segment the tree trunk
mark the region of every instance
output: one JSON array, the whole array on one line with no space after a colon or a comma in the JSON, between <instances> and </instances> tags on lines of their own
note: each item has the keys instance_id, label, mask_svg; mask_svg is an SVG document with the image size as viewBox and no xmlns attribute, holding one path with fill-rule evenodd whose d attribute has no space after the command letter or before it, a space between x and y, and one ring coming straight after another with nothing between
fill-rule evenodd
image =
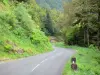
<instances>
[{"instance_id":1,"label":"tree trunk","mask_svg":"<svg viewBox=\"0 0 100 75\"><path fill-rule=\"evenodd\" d=\"M86 28L84 28L84 46L86 43Z\"/></svg>"},{"instance_id":2,"label":"tree trunk","mask_svg":"<svg viewBox=\"0 0 100 75\"><path fill-rule=\"evenodd\" d=\"M100 23L100 9L98 9L98 28L97 39L97 45L100 50L99 44L100 38L99 40L100 34L100 25L99 27ZM98 8L100 8L100 5L98 5Z\"/></svg>"},{"instance_id":3,"label":"tree trunk","mask_svg":"<svg viewBox=\"0 0 100 75\"><path fill-rule=\"evenodd\" d=\"M87 46L89 46L89 31L88 26L86 31L87 37Z\"/></svg>"},{"instance_id":4,"label":"tree trunk","mask_svg":"<svg viewBox=\"0 0 100 75\"><path fill-rule=\"evenodd\" d=\"M97 45L99 48L99 40L100 42L99 36L100 32L98 28L97 39Z\"/></svg>"}]
</instances>

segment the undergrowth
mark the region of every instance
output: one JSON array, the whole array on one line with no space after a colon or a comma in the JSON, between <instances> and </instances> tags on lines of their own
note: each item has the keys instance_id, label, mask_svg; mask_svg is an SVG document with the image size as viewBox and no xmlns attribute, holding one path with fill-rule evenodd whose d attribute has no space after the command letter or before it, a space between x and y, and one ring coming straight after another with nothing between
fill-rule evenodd
<instances>
[{"instance_id":1,"label":"undergrowth","mask_svg":"<svg viewBox=\"0 0 100 75\"><path fill-rule=\"evenodd\" d=\"M76 62L78 66L78 70L74 72L71 68L71 61L70 60L66 63L63 73L63 75L100 75L100 51L95 47L93 45L89 46L89 48L82 47L76 46L66 46L62 43L57 43L56 46L64 47L68 48L72 48L72 49L76 50L76 55L75 56L77 60Z\"/></svg>"},{"instance_id":2,"label":"undergrowth","mask_svg":"<svg viewBox=\"0 0 100 75\"><path fill-rule=\"evenodd\" d=\"M35 22L34 19L36 19L40 19L36 17L35 16L33 20L32 17L32 13L30 16L29 11L29 9L27 9L28 5L23 3L19 3L14 6L15 5L11 6L8 4L5 9L6 10L1 10L0 13L0 59L1 61L5 59L13 59L18 58L25 57L38 54L50 51L52 50L52 46L50 42L49 41L47 36L45 36L45 33L41 31L41 30L37 22ZM35 13L36 10L30 12ZM31 10L35 8L31 7L30 7ZM7 11L6 9L7 7ZM41 23L40 21L39 23ZM41 8L40 9L41 11Z\"/></svg>"}]
</instances>

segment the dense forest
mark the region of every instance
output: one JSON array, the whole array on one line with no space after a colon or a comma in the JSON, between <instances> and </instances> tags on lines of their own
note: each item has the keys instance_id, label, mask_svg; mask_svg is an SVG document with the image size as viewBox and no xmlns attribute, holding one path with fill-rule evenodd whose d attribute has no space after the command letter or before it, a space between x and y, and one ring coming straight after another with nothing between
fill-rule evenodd
<instances>
[{"instance_id":1,"label":"dense forest","mask_svg":"<svg viewBox=\"0 0 100 75\"><path fill-rule=\"evenodd\" d=\"M37 3L41 5L39 6L43 6L40 4L46 5L43 3L49 4L50 8L63 9L64 9L64 16L60 17L59 22L58 21L57 26L61 32L58 33L63 37L65 44L74 45L76 45L88 47L92 45L93 46L97 46L99 49L100 43L100 28L99 24L100 24L99 22L100 18L99 20L100 16L100 4L99 0L72 0L73 1L69 0L65 0L61 1L59 0L55 2L54 1L56 0L51 1L53 0L48 1L44 0L43 1L41 0L42 1L37 0ZM60 4L60 7L56 5L59 4ZM54 4L54 7L53 6L52 4Z\"/></svg>"},{"instance_id":2,"label":"dense forest","mask_svg":"<svg viewBox=\"0 0 100 75\"><path fill-rule=\"evenodd\" d=\"M63 32L63 36L65 39L65 43L68 44L73 45L88 46L92 45L97 46L99 47L100 45L100 1L98 0L74 0L71 2L67 3L64 5L65 21L64 20L62 28Z\"/></svg>"}]
</instances>

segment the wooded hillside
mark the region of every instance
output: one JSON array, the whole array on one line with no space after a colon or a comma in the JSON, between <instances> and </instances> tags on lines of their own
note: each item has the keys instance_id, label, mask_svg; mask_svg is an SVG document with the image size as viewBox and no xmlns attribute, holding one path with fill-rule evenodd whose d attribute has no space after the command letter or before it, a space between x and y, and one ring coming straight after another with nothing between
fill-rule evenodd
<instances>
[{"instance_id":1,"label":"wooded hillside","mask_svg":"<svg viewBox=\"0 0 100 75\"><path fill-rule=\"evenodd\" d=\"M25 56L34 55L40 53L46 52L52 50L52 46L50 42L50 41L46 35L56 35L59 31L56 29L57 23L61 15L61 13L55 10L48 10L37 5L38 4L34 1L36 0L27 0L29 1L23 0L1 0L0 3L0 57L2 58L6 57L11 58L21 57Z\"/></svg>"},{"instance_id":2,"label":"wooded hillside","mask_svg":"<svg viewBox=\"0 0 100 75\"><path fill-rule=\"evenodd\" d=\"M36 0L37 3L42 7L50 9L54 9L58 10L63 11L63 3L67 2L71 2L73 0Z\"/></svg>"}]
</instances>

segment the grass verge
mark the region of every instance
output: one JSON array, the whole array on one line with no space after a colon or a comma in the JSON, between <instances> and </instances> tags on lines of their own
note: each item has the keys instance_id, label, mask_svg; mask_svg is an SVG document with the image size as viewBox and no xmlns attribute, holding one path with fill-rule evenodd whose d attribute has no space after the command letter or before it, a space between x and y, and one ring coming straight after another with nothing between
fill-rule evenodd
<instances>
[{"instance_id":1,"label":"grass verge","mask_svg":"<svg viewBox=\"0 0 100 75\"><path fill-rule=\"evenodd\" d=\"M76 46L66 46L62 43L58 43L54 45L61 47L71 48L75 50L76 50L77 54L75 55L77 60L77 62L76 62L78 66L78 70L75 72L72 71L70 66L71 64L70 59L69 62L66 63L63 73L63 75L100 75L100 51L95 47L91 46L88 48Z\"/></svg>"},{"instance_id":2,"label":"grass verge","mask_svg":"<svg viewBox=\"0 0 100 75\"><path fill-rule=\"evenodd\" d=\"M28 39L22 39L24 38L20 39L14 36L7 36L7 34L5 38L3 37L2 39L0 36L0 61L7 61L20 58L31 56L43 53L48 52L53 50L51 49L53 49L51 44L49 42L48 45L44 43L42 44L36 45L32 44L30 40ZM8 40L10 43L9 45L6 41Z\"/></svg>"}]
</instances>

